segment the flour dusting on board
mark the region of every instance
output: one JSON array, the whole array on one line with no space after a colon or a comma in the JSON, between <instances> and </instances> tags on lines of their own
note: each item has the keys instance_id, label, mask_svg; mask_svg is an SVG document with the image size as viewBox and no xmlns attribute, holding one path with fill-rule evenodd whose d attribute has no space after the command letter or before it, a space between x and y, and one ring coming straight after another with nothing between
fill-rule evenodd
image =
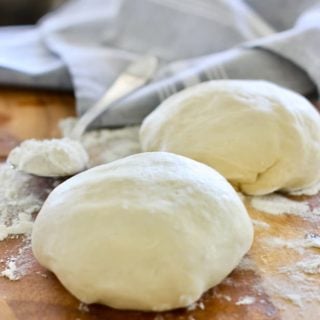
<instances>
[{"instance_id":1,"label":"flour dusting on board","mask_svg":"<svg viewBox=\"0 0 320 320\"><path fill-rule=\"evenodd\" d=\"M258 240L263 245L265 252L265 259L261 259L260 269L269 268L269 255L274 256L274 253L278 251L280 256L285 252L287 255L286 265L283 265L276 270L268 277L264 279L264 286L270 296L274 297L273 302L284 314L286 318L287 307L285 307L289 302L297 313L297 319L305 319L304 311L309 309L310 304L320 306L320 298L319 293L320 279L319 275L320 271L320 234L316 232L301 233L299 238L296 233L292 238L283 236L279 228L277 235L267 233L268 227L257 220L253 220L254 226L262 231ZM297 200L292 199L280 194L270 194L270 195L250 197L247 198L249 204L257 211L276 216L285 215L292 215L308 221L313 222L315 226L319 223L320 215L319 198L305 198ZM315 194L320 190L315 185L312 190L300 192L296 192L295 195L310 194ZM307 318L312 319L309 315ZM291 250L290 255L288 250Z\"/></svg>"},{"instance_id":2,"label":"flour dusting on board","mask_svg":"<svg viewBox=\"0 0 320 320\"><path fill-rule=\"evenodd\" d=\"M278 308L285 310L281 301L292 304L296 308L299 315L299 320L304 318L299 314L307 309L307 305L312 304L319 305L320 301L319 291L320 281L320 257L319 253L320 245L320 235L315 233L307 233L301 237L289 238L282 238L280 232L279 236L266 235L258 240L264 244L266 256L273 254L277 251L282 254L284 248L294 251L293 255L287 254L287 261L285 266L278 267L272 275L264 280L269 295L277 298L275 302ZM268 263L268 259L266 259L266 264Z\"/></svg>"},{"instance_id":3,"label":"flour dusting on board","mask_svg":"<svg viewBox=\"0 0 320 320\"><path fill-rule=\"evenodd\" d=\"M252 296L245 296L243 297L242 297L234 304L239 305L246 305L253 304L256 300L256 298Z\"/></svg>"},{"instance_id":4,"label":"flour dusting on board","mask_svg":"<svg viewBox=\"0 0 320 320\"><path fill-rule=\"evenodd\" d=\"M26 236L21 247L17 253L1 261L1 276L6 277L11 280L17 280L26 274L32 265L32 261L28 260L31 256L28 252L31 248L29 235L32 229L33 219L33 214L39 211L47 194L59 183L49 179L36 177L16 171L6 164L0 165L0 241L8 237L14 237L21 234ZM320 303L320 298L318 291L320 284L320 235L314 233L302 234L300 238L288 239L282 238L280 234L274 237L268 233L272 226L256 217L252 221L256 230L264 236L258 240L262 242L267 250L276 250L291 249L299 257L294 263L290 262L284 267L276 269L273 277L268 278L266 287L271 289L270 295L277 296L295 305L298 309L303 310L305 305L309 303ZM141 152L139 141L139 127L131 127L122 129L110 130L105 129L91 131L84 134L81 141L88 152L90 157L90 167L116 160L132 154ZM290 214L304 218L320 217L320 208L310 206L308 200L296 201L279 194L271 194L271 195L246 198L253 208L274 215ZM227 295L217 295L217 298L223 299L238 306L254 304L258 301L256 297L249 295L242 296L237 300ZM245 270L257 271L258 267L255 261L249 256L245 256L240 263L238 270ZM67 119L61 123L63 135L67 136L77 120ZM320 184L308 190L296 191L295 195L307 194L312 195L317 193L320 189ZM203 310L205 306L202 301L198 301L187 308L189 312ZM89 312L88 305L80 303L79 310L84 313ZM161 314L156 314L154 320L163 320L167 318ZM188 320L195 320L194 315L188 315ZM238 195L244 200L243 194ZM288 287L288 277L291 281ZM281 309L281 304L277 305Z\"/></svg>"},{"instance_id":5,"label":"flour dusting on board","mask_svg":"<svg viewBox=\"0 0 320 320\"><path fill-rule=\"evenodd\" d=\"M305 195L312 196L318 194L320 190L320 180L319 182L310 187L304 189L293 191L290 192L291 195L299 196L301 195Z\"/></svg>"},{"instance_id":6,"label":"flour dusting on board","mask_svg":"<svg viewBox=\"0 0 320 320\"><path fill-rule=\"evenodd\" d=\"M89 155L89 167L93 167L102 164L117 160L133 154L141 152L141 149L139 139L139 126L134 126L118 129L106 129L87 131L81 138L81 142ZM60 121L59 126L63 136L68 138L77 120L74 118L67 118Z\"/></svg>"},{"instance_id":7,"label":"flour dusting on board","mask_svg":"<svg viewBox=\"0 0 320 320\"><path fill-rule=\"evenodd\" d=\"M271 226L267 223L266 222L254 219L252 219L252 222L255 228L265 229L269 229L270 227Z\"/></svg>"},{"instance_id":8,"label":"flour dusting on board","mask_svg":"<svg viewBox=\"0 0 320 320\"><path fill-rule=\"evenodd\" d=\"M313 255L313 256L299 262L296 264L297 269L307 274L311 274L313 275L320 274L320 255Z\"/></svg>"},{"instance_id":9,"label":"flour dusting on board","mask_svg":"<svg viewBox=\"0 0 320 320\"><path fill-rule=\"evenodd\" d=\"M0 169L0 241L20 235L26 236L23 241L23 246L16 255L12 255L2 262L2 270L0 270L0 275L11 280L18 280L27 272L30 262L26 260L31 256L25 253L31 248L30 241L30 236L33 226L34 214L38 212L47 196L60 182L59 180L38 177L21 172L14 169L8 164L2 163ZM131 127L114 130L101 130L91 131L84 134L81 141L88 152L90 157L90 167L109 162L140 152L141 152L138 135L139 127ZM75 120L71 119L67 119L60 124L64 135L68 134L75 124ZM83 303L82 311L88 310Z\"/></svg>"},{"instance_id":10,"label":"flour dusting on board","mask_svg":"<svg viewBox=\"0 0 320 320\"><path fill-rule=\"evenodd\" d=\"M5 269L1 272L1 276L6 277L11 280L14 281L14 280L18 280L19 278L16 273L17 273L16 258L17 257L11 257L7 259L6 264L6 269Z\"/></svg>"},{"instance_id":11,"label":"flour dusting on board","mask_svg":"<svg viewBox=\"0 0 320 320\"><path fill-rule=\"evenodd\" d=\"M192 311L198 309L204 310L205 308L205 306L203 302L201 301L197 301L191 304L186 308L188 312L189 311Z\"/></svg>"},{"instance_id":12,"label":"flour dusting on board","mask_svg":"<svg viewBox=\"0 0 320 320\"><path fill-rule=\"evenodd\" d=\"M282 278L278 276L273 278L271 277L267 279L268 293L277 298L286 301L290 303L296 307L298 312L302 312L307 309L306 306L310 304L314 304L319 306L320 301L319 290L319 280L312 274L308 274L303 271L296 269L293 265L285 270L279 270L279 274L281 271L285 276ZM285 311L285 305L282 303L277 303L277 307ZM300 317L299 319L304 319L304 317Z\"/></svg>"},{"instance_id":13,"label":"flour dusting on board","mask_svg":"<svg viewBox=\"0 0 320 320\"><path fill-rule=\"evenodd\" d=\"M320 273L320 255L309 255L309 256L296 263L295 265L287 267L284 267L279 270L280 272L285 273L297 274L297 272L302 272L308 275L319 275Z\"/></svg>"},{"instance_id":14,"label":"flour dusting on board","mask_svg":"<svg viewBox=\"0 0 320 320\"><path fill-rule=\"evenodd\" d=\"M30 234L32 229L33 221L32 214L39 211L44 200L54 186L53 180L39 178L14 170L9 164L0 164L0 241L10 236L22 234Z\"/></svg>"},{"instance_id":15,"label":"flour dusting on board","mask_svg":"<svg viewBox=\"0 0 320 320\"><path fill-rule=\"evenodd\" d=\"M0 275L14 281L19 279L27 273L32 263L32 258L30 254L31 246L30 234L32 230L33 222L33 214L39 211L45 199L51 190L56 186L57 182L50 179L46 179L33 176L17 171L7 164L0 164L0 241L8 238L14 238L23 235L22 247L19 248L17 253L1 260L1 266Z\"/></svg>"},{"instance_id":16,"label":"flour dusting on board","mask_svg":"<svg viewBox=\"0 0 320 320\"><path fill-rule=\"evenodd\" d=\"M320 214L320 207L311 208L308 201L298 201L290 199L282 195L278 194L269 194L271 195L259 196L251 197L250 202L251 206L255 209L263 212L275 215L284 214L290 214L298 216L306 217L319 216Z\"/></svg>"},{"instance_id":17,"label":"flour dusting on board","mask_svg":"<svg viewBox=\"0 0 320 320\"><path fill-rule=\"evenodd\" d=\"M30 253L31 251L31 240L30 236L24 238L22 245L16 254L12 255L6 259L1 262L4 263L4 268L1 272L0 275L9 279L13 281L18 280L29 272L34 262L32 257Z\"/></svg>"},{"instance_id":18,"label":"flour dusting on board","mask_svg":"<svg viewBox=\"0 0 320 320\"><path fill-rule=\"evenodd\" d=\"M261 240L270 247L278 248L283 247L281 248L286 248L294 250L303 255L305 247L306 248L320 248L320 236L312 233L308 233L310 234L306 234L304 238L300 239L285 239L278 237L267 237Z\"/></svg>"},{"instance_id":19,"label":"flour dusting on board","mask_svg":"<svg viewBox=\"0 0 320 320\"><path fill-rule=\"evenodd\" d=\"M237 267L238 270L244 270L249 271L249 270L253 271L257 270L257 267L253 260L248 256L245 256L240 262L238 266Z\"/></svg>"},{"instance_id":20,"label":"flour dusting on board","mask_svg":"<svg viewBox=\"0 0 320 320\"><path fill-rule=\"evenodd\" d=\"M50 192L59 182L56 180L36 177L13 169L9 164L0 164L0 241L6 239L9 235L30 234L32 230L33 221L32 214L39 211L46 197ZM141 152L138 134L140 127L131 127L127 128L112 130L101 130L91 131L84 134L81 141L88 152L90 157L90 167L109 162L137 153ZM70 132L75 124L77 120L69 118L61 122L60 125L63 135L67 136Z\"/></svg>"},{"instance_id":21,"label":"flour dusting on board","mask_svg":"<svg viewBox=\"0 0 320 320\"><path fill-rule=\"evenodd\" d=\"M87 313L90 312L89 306L85 303L84 302L80 302L78 308L79 311L83 313Z\"/></svg>"}]
</instances>

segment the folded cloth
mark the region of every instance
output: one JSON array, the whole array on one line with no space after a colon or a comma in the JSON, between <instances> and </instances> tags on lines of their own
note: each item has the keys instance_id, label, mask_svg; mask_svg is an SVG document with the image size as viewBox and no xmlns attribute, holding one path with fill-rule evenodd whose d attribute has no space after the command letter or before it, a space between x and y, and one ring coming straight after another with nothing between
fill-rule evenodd
<instances>
[{"instance_id":1,"label":"folded cloth","mask_svg":"<svg viewBox=\"0 0 320 320\"><path fill-rule=\"evenodd\" d=\"M266 79L305 94L320 88L320 77L319 71L320 58L316 49L320 47L320 0L270 0L267 7L259 0L183 0L72 0L57 10L43 17L36 26L16 27L8 27L0 29L0 83L75 90L78 112L80 116L97 101L120 73L130 62L147 53L157 56L161 62L161 66L151 83L128 97L116 103L95 122L94 126L117 126L137 124L163 100L177 91L200 82L215 79Z\"/></svg>"},{"instance_id":2,"label":"folded cloth","mask_svg":"<svg viewBox=\"0 0 320 320\"><path fill-rule=\"evenodd\" d=\"M67 67L62 60L50 51L41 38L39 29L32 26L17 27L4 27L0 28L0 84L29 86L33 87L46 88L72 89L73 88Z\"/></svg>"}]
</instances>

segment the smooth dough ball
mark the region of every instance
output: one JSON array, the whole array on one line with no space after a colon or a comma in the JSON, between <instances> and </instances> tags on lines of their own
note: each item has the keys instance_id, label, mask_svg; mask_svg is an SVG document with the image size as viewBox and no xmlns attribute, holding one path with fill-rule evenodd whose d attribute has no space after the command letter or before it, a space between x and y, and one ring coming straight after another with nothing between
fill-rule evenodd
<instances>
[{"instance_id":1,"label":"smooth dough ball","mask_svg":"<svg viewBox=\"0 0 320 320\"><path fill-rule=\"evenodd\" d=\"M17 169L25 172L39 176L50 177L69 176L84 170L88 164L89 158L86 151L80 142L66 138L58 139L38 140L32 139L24 141L21 145L12 150L9 155L7 161Z\"/></svg>"},{"instance_id":2,"label":"smooth dough ball","mask_svg":"<svg viewBox=\"0 0 320 320\"><path fill-rule=\"evenodd\" d=\"M206 290L222 281L237 265L252 244L253 236L252 223L242 202L230 184L216 171L205 165L184 157L164 152L138 154L91 169L73 177L57 187L50 195L36 219L32 235L32 248L35 256L42 265L53 271L68 290L85 303L102 303L115 308L160 311L187 306L197 300Z\"/></svg>"},{"instance_id":3,"label":"smooth dough ball","mask_svg":"<svg viewBox=\"0 0 320 320\"><path fill-rule=\"evenodd\" d=\"M271 83L263 81L247 81L226 80L207 82L187 89L167 99L153 112L144 121L139 132L143 151L166 151L186 156L204 163L214 168L219 172L241 191L248 194L259 195L270 193L277 190L292 191L312 186L320 180L320 115L308 101L300 95Z\"/></svg>"}]
</instances>

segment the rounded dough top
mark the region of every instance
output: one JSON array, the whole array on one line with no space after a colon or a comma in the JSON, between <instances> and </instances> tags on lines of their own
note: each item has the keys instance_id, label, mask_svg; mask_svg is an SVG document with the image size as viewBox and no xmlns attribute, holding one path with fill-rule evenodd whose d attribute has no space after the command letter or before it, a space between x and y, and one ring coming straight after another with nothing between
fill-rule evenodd
<instances>
[{"instance_id":1,"label":"rounded dough top","mask_svg":"<svg viewBox=\"0 0 320 320\"><path fill-rule=\"evenodd\" d=\"M265 194L278 190L292 191L309 187L317 183L320 178L320 115L306 99L298 94L265 81L223 80L203 83L185 90L167 99L153 112L144 120L140 132L142 147L144 151L166 151L183 155L207 164L215 169L242 191L248 194Z\"/></svg>"},{"instance_id":2,"label":"rounded dough top","mask_svg":"<svg viewBox=\"0 0 320 320\"><path fill-rule=\"evenodd\" d=\"M228 182L214 170L205 165L184 157L168 153L157 152L139 154L88 170L68 180L57 187L50 195L40 212L35 222L32 235L32 248L35 256L41 264L54 272L67 289L85 303L103 303L116 308L160 311L187 306L195 301L208 289L217 284L233 270L250 247L253 239L252 223L241 200Z\"/></svg>"}]
</instances>

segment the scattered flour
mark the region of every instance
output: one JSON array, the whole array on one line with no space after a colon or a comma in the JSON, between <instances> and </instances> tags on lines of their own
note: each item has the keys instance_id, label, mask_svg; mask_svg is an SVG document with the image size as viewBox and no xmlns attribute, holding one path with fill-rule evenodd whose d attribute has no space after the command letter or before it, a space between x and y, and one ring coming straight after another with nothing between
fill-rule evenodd
<instances>
[{"instance_id":1,"label":"scattered flour","mask_svg":"<svg viewBox=\"0 0 320 320\"><path fill-rule=\"evenodd\" d=\"M25 235L22 245L17 254L11 256L2 262L4 263L4 270L0 271L0 275L11 280L18 280L26 273L32 262L31 257L27 252L31 247L30 234L32 230L33 222L33 214L40 210L42 204L49 192L53 189L56 184L53 180L49 179L38 178L15 170L9 164L0 164L0 242L8 237L15 237L19 235Z\"/></svg>"},{"instance_id":2,"label":"scattered flour","mask_svg":"<svg viewBox=\"0 0 320 320\"><path fill-rule=\"evenodd\" d=\"M85 313L89 313L90 311L89 306L86 304L82 302L80 302L78 308L79 311Z\"/></svg>"},{"instance_id":3,"label":"scattered flour","mask_svg":"<svg viewBox=\"0 0 320 320\"><path fill-rule=\"evenodd\" d=\"M257 267L253 260L250 257L246 256L240 261L240 262L238 266L237 267L238 270L243 270L248 271L246 270L255 271L257 270Z\"/></svg>"},{"instance_id":4,"label":"scattered flour","mask_svg":"<svg viewBox=\"0 0 320 320\"><path fill-rule=\"evenodd\" d=\"M13 165L18 170L39 176L48 177L70 176L86 169L88 161L88 155L82 144L77 141L67 138L59 139L35 140L35 139L26 140L11 151L7 158L7 162Z\"/></svg>"},{"instance_id":5,"label":"scattered flour","mask_svg":"<svg viewBox=\"0 0 320 320\"><path fill-rule=\"evenodd\" d=\"M82 136L81 142L89 155L89 167L93 167L102 164L110 162L127 156L141 152L141 149L139 139L139 129L138 125L133 127L129 127L118 129L104 129L89 131ZM77 121L75 118L65 118L59 124L63 137L68 137Z\"/></svg>"},{"instance_id":6,"label":"scattered flour","mask_svg":"<svg viewBox=\"0 0 320 320\"><path fill-rule=\"evenodd\" d=\"M8 164L0 164L0 241L6 239L9 235L30 234L32 230L33 220L32 215L40 210L44 200L49 193L59 182L56 180L37 177L15 170ZM113 130L99 130L87 132L83 135L82 142L90 157L90 167L116 160L132 154L141 152L138 133L140 127L130 127L126 128ZM74 119L65 119L60 125L63 135L67 136L72 129L77 120Z\"/></svg>"},{"instance_id":7,"label":"scattered flour","mask_svg":"<svg viewBox=\"0 0 320 320\"><path fill-rule=\"evenodd\" d=\"M198 309L204 310L205 308L205 306L203 302L201 301L197 301L191 304L186 308L188 312L189 311L192 311Z\"/></svg>"},{"instance_id":8,"label":"scattered flour","mask_svg":"<svg viewBox=\"0 0 320 320\"><path fill-rule=\"evenodd\" d=\"M245 296L243 297L242 297L234 304L239 305L247 305L252 304L256 301L255 297L249 296Z\"/></svg>"},{"instance_id":9,"label":"scattered flour","mask_svg":"<svg viewBox=\"0 0 320 320\"><path fill-rule=\"evenodd\" d=\"M286 314L287 310L293 310L287 307L288 301L297 311L297 317L294 319L318 319L309 314L306 318L304 313L310 310L310 304L315 306L320 305L319 287L320 283L319 272L320 274L320 255L317 254L320 247L320 235L313 233L307 233L304 237L291 239L285 239L278 237L269 237L259 240L264 242L269 247L269 251L273 248L288 248L296 251L299 255L298 261L288 261L286 265L278 268L276 272L272 276L265 279L265 288L268 288L268 294L273 297L273 300L277 307ZM282 301L286 301L285 305Z\"/></svg>"},{"instance_id":10,"label":"scattered flour","mask_svg":"<svg viewBox=\"0 0 320 320\"><path fill-rule=\"evenodd\" d=\"M10 235L29 234L31 233L33 221L32 214L39 211L44 200L55 184L50 180L46 180L29 175L15 170L8 164L0 164L0 235L0 241L5 239Z\"/></svg>"},{"instance_id":11,"label":"scattered flour","mask_svg":"<svg viewBox=\"0 0 320 320\"><path fill-rule=\"evenodd\" d=\"M199 309L204 310L205 308L205 307L204 303L200 301L201 302L198 302Z\"/></svg>"},{"instance_id":12,"label":"scattered flour","mask_svg":"<svg viewBox=\"0 0 320 320\"><path fill-rule=\"evenodd\" d=\"M309 217L317 215L320 215L320 208L316 208L312 209L307 201L297 201L289 199L283 195L275 194L270 194L270 195L251 197L250 203L253 208L260 211L271 214L275 215L286 214L284 213L305 217Z\"/></svg>"},{"instance_id":13,"label":"scattered flour","mask_svg":"<svg viewBox=\"0 0 320 320\"><path fill-rule=\"evenodd\" d=\"M42 204L47 195L56 185L52 182L13 170L9 165L2 164L0 168L0 241L11 235L24 234L30 234L32 227L32 215L40 210ZM110 130L106 129L91 131L84 134L81 141L89 155L89 167L113 161L132 154L141 152L139 141L139 127L129 127L129 128ZM283 268L279 271L291 277L292 287L287 287L287 282L282 284L279 278L270 281L269 286L273 288L275 294L301 308L308 301L320 301L319 294L308 286L309 278L316 278L320 272L320 257L314 254L307 257L293 265ZM251 197L250 202L254 209L276 215L285 213L305 217L320 215L320 208L311 209L307 201L295 201L278 194L272 194L267 196ZM264 243L272 247L285 247L303 253L306 248L312 248L316 250L320 247L320 236L315 234L308 234L302 239L263 238ZM30 243L26 242L17 255L9 257L4 263L5 268L0 274L12 280L17 280L27 272L30 262L25 260L25 250L30 250ZM246 255L239 264L238 269L257 271L256 263ZM76 122L74 119L65 119L60 125L63 135L67 137ZM291 193L297 195L303 194L312 195L317 193L320 189L320 184L309 189ZM235 305L247 305L255 302L255 298L251 296L244 296L237 301ZM253 220L255 227L267 230L270 226L265 221ZM189 306L187 310L205 309L205 305L200 301ZM80 303L78 309L82 312L89 312L88 305ZM163 315L157 314L153 320L165 320ZM221 295L220 297L232 302L231 296ZM192 314L187 320L194 320ZM239 194L243 201L244 196ZM44 186L39 189L39 184ZM41 188L42 192L38 193Z\"/></svg>"},{"instance_id":14,"label":"scattered flour","mask_svg":"<svg viewBox=\"0 0 320 320\"><path fill-rule=\"evenodd\" d=\"M281 291L282 297L291 302L300 308L303 308L303 303L301 294L297 293L288 292L284 292L283 290Z\"/></svg>"},{"instance_id":15,"label":"scattered flour","mask_svg":"<svg viewBox=\"0 0 320 320\"><path fill-rule=\"evenodd\" d=\"M5 277L13 281L18 280L19 278L17 275L16 257L10 257L6 262L6 269L1 272L1 276Z\"/></svg>"},{"instance_id":16,"label":"scattered flour","mask_svg":"<svg viewBox=\"0 0 320 320\"><path fill-rule=\"evenodd\" d=\"M313 256L308 258L297 263L296 267L301 271L307 274L320 274L320 255L315 255Z\"/></svg>"},{"instance_id":17,"label":"scattered flour","mask_svg":"<svg viewBox=\"0 0 320 320\"><path fill-rule=\"evenodd\" d=\"M45 273L40 271L36 271L35 273L40 276L44 278L48 278L48 275Z\"/></svg>"},{"instance_id":18,"label":"scattered flour","mask_svg":"<svg viewBox=\"0 0 320 320\"><path fill-rule=\"evenodd\" d=\"M198 306L197 307L197 302L195 302L193 303L187 307L187 311L191 311L196 310Z\"/></svg>"},{"instance_id":19,"label":"scattered flour","mask_svg":"<svg viewBox=\"0 0 320 320\"><path fill-rule=\"evenodd\" d=\"M30 235L33 224L33 214L39 211L46 197L57 184L59 184L59 180L37 177L15 170L8 164L0 164L0 241L12 236L21 235ZM88 167L92 167L101 164L106 163L137 153L141 152L139 140L139 127L131 127L127 128L111 130L101 130L91 131L84 134L81 142L89 154L90 160ZM21 252L17 256L13 256L5 261L5 268L0 275L6 277L11 280L18 280L23 274L28 263L23 263ZM64 136L68 136L77 120L74 119L68 119L62 121L60 126Z\"/></svg>"},{"instance_id":20,"label":"scattered flour","mask_svg":"<svg viewBox=\"0 0 320 320\"><path fill-rule=\"evenodd\" d=\"M254 219L252 219L252 222L254 226L255 227L263 229L269 229L270 227L271 226L267 223L266 222Z\"/></svg>"},{"instance_id":21,"label":"scattered flour","mask_svg":"<svg viewBox=\"0 0 320 320\"><path fill-rule=\"evenodd\" d=\"M215 294L214 296L219 299L223 299L229 302L233 301L232 300L232 298L228 295L223 294L219 293L215 293Z\"/></svg>"},{"instance_id":22,"label":"scattered flour","mask_svg":"<svg viewBox=\"0 0 320 320\"><path fill-rule=\"evenodd\" d=\"M32 258L29 253L31 250L31 241L30 237L28 237L24 239L22 247L21 247L16 255L13 255L5 260L5 270L1 271L0 275L14 281L14 280L18 280L26 274L27 274L31 267L33 262Z\"/></svg>"},{"instance_id":23,"label":"scattered flour","mask_svg":"<svg viewBox=\"0 0 320 320\"><path fill-rule=\"evenodd\" d=\"M320 301L319 290L319 283L312 279L310 281L310 274L306 274L306 272L295 272L299 269L288 268L284 271L283 267L280 271L286 275L285 281L279 277L273 278L275 279L269 278L268 281L268 292L273 296L290 302L294 305L298 307L300 311L306 310L306 306L310 303L314 303L319 305ZM287 307L281 303L277 303L277 307L281 308L283 309ZM306 319L301 317L298 319ZM287 280L289 276L290 281Z\"/></svg>"},{"instance_id":24,"label":"scattered flour","mask_svg":"<svg viewBox=\"0 0 320 320\"><path fill-rule=\"evenodd\" d=\"M301 272L308 275L313 275L320 274L320 255L312 255L306 257L302 260L298 262L294 265L292 266L288 266L280 268L279 271L282 273L286 273L297 274L297 272Z\"/></svg>"},{"instance_id":25,"label":"scattered flour","mask_svg":"<svg viewBox=\"0 0 320 320\"><path fill-rule=\"evenodd\" d=\"M318 234L313 233L309 233L305 235L303 244L305 248L306 247L320 248L320 235Z\"/></svg>"},{"instance_id":26,"label":"scattered flour","mask_svg":"<svg viewBox=\"0 0 320 320\"><path fill-rule=\"evenodd\" d=\"M277 237L271 237L265 238L264 237L263 242L272 247L279 248L283 247L285 248L292 249L302 254L304 253L304 248L320 248L320 236L312 233L308 233L310 234L306 234L304 238L300 239L285 239Z\"/></svg>"},{"instance_id":27,"label":"scattered flour","mask_svg":"<svg viewBox=\"0 0 320 320\"><path fill-rule=\"evenodd\" d=\"M237 192L238 195L242 202L244 202L246 200L246 196L242 193L241 192Z\"/></svg>"},{"instance_id":28,"label":"scattered flour","mask_svg":"<svg viewBox=\"0 0 320 320\"><path fill-rule=\"evenodd\" d=\"M291 191L290 194L293 195L297 196L302 195L306 195L310 196L315 195L320 192L320 182L319 182L314 185L308 188L302 189L301 190Z\"/></svg>"},{"instance_id":29,"label":"scattered flour","mask_svg":"<svg viewBox=\"0 0 320 320\"><path fill-rule=\"evenodd\" d=\"M302 319L303 315L299 313L308 310L307 305L312 304L320 304L319 290L320 256L312 253L320 248L320 234L308 233L302 238L286 239L271 236L258 240L263 242L270 248L286 248L294 250L301 255L301 260L295 263L288 263L288 265L279 269L279 274L274 274L274 279L270 278L266 279L268 289L270 296L279 297L281 301L286 301L298 308L298 317ZM288 214L299 216L303 218L315 218L317 221L320 215L320 210L319 206L312 206L310 200L296 201L279 194L272 194L264 196L251 197L250 202L251 206L256 209L263 212L275 215ZM315 186L312 190L304 190L300 192L296 192L295 195L306 194L310 195L318 193L320 186ZM277 307L286 312L285 304L280 302L276 303ZM257 227L260 223L252 221Z\"/></svg>"}]
</instances>

